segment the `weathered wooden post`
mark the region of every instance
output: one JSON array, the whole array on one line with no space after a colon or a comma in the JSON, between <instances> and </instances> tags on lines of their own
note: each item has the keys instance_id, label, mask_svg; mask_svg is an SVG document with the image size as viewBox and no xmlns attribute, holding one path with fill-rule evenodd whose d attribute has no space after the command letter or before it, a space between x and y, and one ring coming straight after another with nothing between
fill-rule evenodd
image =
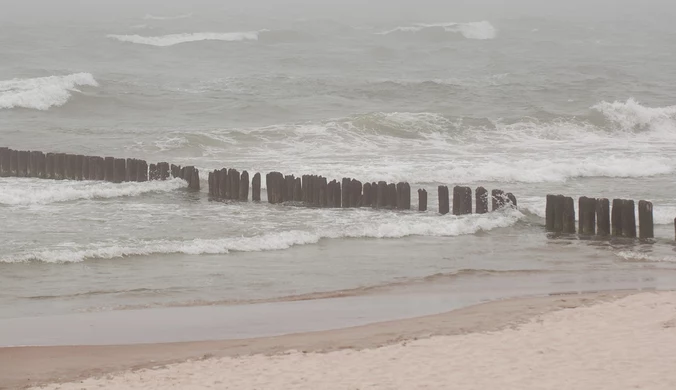
<instances>
[{"instance_id":1,"label":"weathered wooden post","mask_svg":"<svg viewBox=\"0 0 676 390\"><path fill-rule=\"evenodd\" d=\"M554 201L554 232L560 233L564 231L564 225L565 203L565 197L562 195L556 195Z\"/></svg>"},{"instance_id":2,"label":"weathered wooden post","mask_svg":"<svg viewBox=\"0 0 676 390\"><path fill-rule=\"evenodd\" d=\"M427 211L427 205L428 195L426 190L424 189L419 189L418 192L418 196L419 204L418 211L422 212Z\"/></svg>"},{"instance_id":3,"label":"weathered wooden post","mask_svg":"<svg viewBox=\"0 0 676 390\"><path fill-rule=\"evenodd\" d=\"M112 182L114 181L115 163L115 158L113 157L105 157L104 160L104 180L108 182Z\"/></svg>"},{"instance_id":4,"label":"weathered wooden post","mask_svg":"<svg viewBox=\"0 0 676 390\"><path fill-rule=\"evenodd\" d=\"M91 180L91 175L90 177L91 171L91 167L90 169L91 163L91 157L89 156L84 156L83 160L82 171L82 179L85 180Z\"/></svg>"},{"instance_id":5,"label":"weathered wooden post","mask_svg":"<svg viewBox=\"0 0 676 390\"><path fill-rule=\"evenodd\" d=\"M557 199L556 195L547 194L546 199L545 224L547 232L556 232L555 225L555 210Z\"/></svg>"},{"instance_id":6,"label":"weathered wooden post","mask_svg":"<svg viewBox=\"0 0 676 390\"><path fill-rule=\"evenodd\" d=\"M146 161L144 160L139 160L137 163L137 181L140 182L144 182L148 181L148 165Z\"/></svg>"},{"instance_id":7,"label":"weathered wooden post","mask_svg":"<svg viewBox=\"0 0 676 390\"><path fill-rule=\"evenodd\" d=\"M372 207L373 198L372 189L373 188L371 183L367 182L363 184L362 205L362 206L367 207Z\"/></svg>"},{"instance_id":8,"label":"weathered wooden post","mask_svg":"<svg viewBox=\"0 0 676 390\"><path fill-rule=\"evenodd\" d=\"M596 199L583 196L578 199L578 228L579 234L584 235L595 235L596 219Z\"/></svg>"},{"instance_id":9,"label":"weathered wooden post","mask_svg":"<svg viewBox=\"0 0 676 390\"><path fill-rule=\"evenodd\" d=\"M390 183L387 185L386 194L386 208L389 209L396 209L397 207L397 195L396 186L394 183Z\"/></svg>"},{"instance_id":10,"label":"weathered wooden post","mask_svg":"<svg viewBox=\"0 0 676 390\"><path fill-rule=\"evenodd\" d=\"M155 181L159 179L157 164L151 163L149 166L149 180L151 181ZM190 172L188 177L183 177L186 181L190 182L191 178L192 172Z\"/></svg>"},{"instance_id":11,"label":"weathered wooden post","mask_svg":"<svg viewBox=\"0 0 676 390\"><path fill-rule=\"evenodd\" d=\"M573 234L576 232L575 221L575 205L574 200L570 197L565 197L563 205L563 233L569 234Z\"/></svg>"},{"instance_id":12,"label":"weathered wooden post","mask_svg":"<svg viewBox=\"0 0 676 390\"><path fill-rule=\"evenodd\" d=\"M214 183L214 172L216 171L210 171L212 172L208 172L208 195L211 197L215 197L215 190L216 186Z\"/></svg>"},{"instance_id":13,"label":"weathered wooden post","mask_svg":"<svg viewBox=\"0 0 676 390\"><path fill-rule=\"evenodd\" d=\"M138 178L137 171L138 173L138 160L132 158L128 158L126 161L126 166L125 181L130 182L136 182Z\"/></svg>"},{"instance_id":14,"label":"weathered wooden post","mask_svg":"<svg viewBox=\"0 0 676 390\"><path fill-rule=\"evenodd\" d=\"M96 180L100 181L104 181L105 179L105 159L102 157L96 157L97 164L96 171Z\"/></svg>"},{"instance_id":15,"label":"weathered wooden post","mask_svg":"<svg viewBox=\"0 0 676 390\"><path fill-rule=\"evenodd\" d=\"M248 201L249 193L249 175L248 173L245 169L240 176L239 191L239 200L242 201Z\"/></svg>"},{"instance_id":16,"label":"weathered wooden post","mask_svg":"<svg viewBox=\"0 0 676 390\"><path fill-rule=\"evenodd\" d=\"M622 204L622 233L624 237L633 238L637 238L635 208L635 204L633 200L624 200Z\"/></svg>"},{"instance_id":17,"label":"weathered wooden post","mask_svg":"<svg viewBox=\"0 0 676 390\"><path fill-rule=\"evenodd\" d=\"M505 206L505 200L506 198L503 190L495 189L493 190L492 191L492 207L493 211L495 211Z\"/></svg>"},{"instance_id":18,"label":"weathered wooden post","mask_svg":"<svg viewBox=\"0 0 676 390\"><path fill-rule=\"evenodd\" d=\"M450 207L449 190L447 186L438 186L439 209L439 213L443 215L450 213Z\"/></svg>"},{"instance_id":19,"label":"weathered wooden post","mask_svg":"<svg viewBox=\"0 0 676 390\"><path fill-rule=\"evenodd\" d=\"M253 177L252 182L252 201L260 202L261 198L261 175L260 173L256 173Z\"/></svg>"},{"instance_id":20,"label":"weathered wooden post","mask_svg":"<svg viewBox=\"0 0 676 390\"><path fill-rule=\"evenodd\" d=\"M187 166L182 168L181 178L187 182L189 190L190 188L191 190L191 185L194 168L194 166ZM154 181L153 177L157 177L156 174L156 164L150 164L149 169L149 179ZM154 176L153 173L153 167L154 169Z\"/></svg>"},{"instance_id":21,"label":"weathered wooden post","mask_svg":"<svg viewBox=\"0 0 676 390\"><path fill-rule=\"evenodd\" d=\"M511 205L511 207L516 208L517 208L517 200L514 194L512 193L506 193L507 203Z\"/></svg>"},{"instance_id":22,"label":"weathered wooden post","mask_svg":"<svg viewBox=\"0 0 676 390\"><path fill-rule=\"evenodd\" d=\"M301 177L297 177L299 178L295 178L293 197L294 201L299 202L303 202L302 181Z\"/></svg>"},{"instance_id":23,"label":"weathered wooden post","mask_svg":"<svg viewBox=\"0 0 676 390\"><path fill-rule=\"evenodd\" d=\"M66 154L65 157L65 173L64 178L67 180L74 180L75 178L75 172L74 174L75 166L75 155L70 154Z\"/></svg>"},{"instance_id":24,"label":"weathered wooden post","mask_svg":"<svg viewBox=\"0 0 676 390\"><path fill-rule=\"evenodd\" d=\"M464 215L472 213L472 189L468 187L458 186L453 187L453 215Z\"/></svg>"},{"instance_id":25,"label":"weathered wooden post","mask_svg":"<svg viewBox=\"0 0 676 390\"><path fill-rule=\"evenodd\" d=\"M189 186L191 186L189 188L193 190L198 191L200 190L200 183L199 170L195 168L196 169L193 169Z\"/></svg>"},{"instance_id":26,"label":"weathered wooden post","mask_svg":"<svg viewBox=\"0 0 676 390\"><path fill-rule=\"evenodd\" d=\"M355 208L362 206L362 192L363 186L361 181L354 179L352 179L350 183L350 205Z\"/></svg>"},{"instance_id":27,"label":"weathered wooden post","mask_svg":"<svg viewBox=\"0 0 676 390\"><path fill-rule=\"evenodd\" d=\"M411 206L410 184L404 182L400 182L396 184L397 194L397 208L401 210L410 210Z\"/></svg>"},{"instance_id":28,"label":"weathered wooden post","mask_svg":"<svg viewBox=\"0 0 676 390\"><path fill-rule=\"evenodd\" d=\"M74 179L75 180L79 180L79 181L83 180L83 171L84 159L84 155L75 155L73 161L74 166L72 168Z\"/></svg>"},{"instance_id":29,"label":"weathered wooden post","mask_svg":"<svg viewBox=\"0 0 676 390\"><path fill-rule=\"evenodd\" d=\"M241 175L239 171L235 169L231 169L233 171L229 172L229 178L231 175L231 199L235 200L239 200L240 190L241 179Z\"/></svg>"},{"instance_id":30,"label":"weathered wooden post","mask_svg":"<svg viewBox=\"0 0 676 390\"><path fill-rule=\"evenodd\" d=\"M327 206L328 188L327 178L323 177L319 177L319 207L324 208L328 207Z\"/></svg>"},{"instance_id":31,"label":"weathered wooden post","mask_svg":"<svg viewBox=\"0 0 676 390\"><path fill-rule=\"evenodd\" d=\"M350 199L350 187L351 179L349 178L343 178L342 181L342 192L341 197L342 203L341 201L342 208L347 208L352 207Z\"/></svg>"},{"instance_id":32,"label":"weathered wooden post","mask_svg":"<svg viewBox=\"0 0 676 390\"><path fill-rule=\"evenodd\" d=\"M34 152L35 163L35 167L36 171L34 177L41 178L46 178L46 157L44 153L40 151L35 151L37 152Z\"/></svg>"},{"instance_id":33,"label":"weathered wooden post","mask_svg":"<svg viewBox=\"0 0 676 390\"><path fill-rule=\"evenodd\" d=\"M28 160L27 177L31 177L32 178L37 177L36 175L37 171L37 167L36 166L37 160L35 156L35 151L29 151Z\"/></svg>"},{"instance_id":34,"label":"weathered wooden post","mask_svg":"<svg viewBox=\"0 0 676 390\"><path fill-rule=\"evenodd\" d=\"M334 208L336 207L335 196L335 188L336 182L337 181L333 180L327 183L327 207L330 208Z\"/></svg>"},{"instance_id":35,"label":"weathered wooden post","mask_svg":"<svg viewBox=\"0 0 676 390\"><path fill-rule=\"evenodd\" d=\"M55 174L55 179L62 180L66 179L67 162L67 158L66 154L62 153L57 153L54 158Z\"/></svg>"},{"instance_id":36,"label":"weathered wooden post","mask_svg":"<svg viewBox=\"0 0 676 390\"><path fill-rule=\"evenodd\" d=\"M342 200L341 198L342 194L341 183L336 180L335 179L334 188L334 196L333 194L334 200L334 207L337 208L341 208L342 206Z\"/></svg>"},{"instance_id":37,"label":"weathered wooden post","mask_svg":"<svg viewBox=\"0 0 676 390\"><path fill-rule=\"evenodd\" d=\"M286 175L285 178L285 199L289 201L295 201L295 185L296 181L295 179L295 175Z\"/></svg>"},{"instance_id":38,"label":"weathered wooden post","mask_svg":"<svg viewBox=\"0 0 676 390\"><path fill-rule=\"evenodd\" d=\"M28 176L28 172L29 152L27 151L19 151L18 162L18 177L26 177Z\"/></svg>"},{"instance_id":39,"label":"weathered wooden post","mask_svg":"<svg viewBox=\"0 0 676 390\"><path fill-rule=\"evenodd\" d=\"M475 191L476 205L475 212L478 214L483 214L488 213L489 209L488 198L488 191L483 187L478 187Z\"/></svg>"},{"instance_id":40,"label":"weathered wooden post","mask_svg":"<svg viewBox=\"0 0 676 390\"><path fill-rule=\"evenodd\" d=\"M268 203L274 203L273 188L271 183L272 181L272 172L266 174L266 190Z\"/></svg>"},{"instance_id":41,"label":"weathered wooden post","mask_svg":"<svg viewBox=\"0 0 676 390\"><path fill-rule=\"evenodd\" d=\"M55 179L55 168L54 170L55 154L53 153L47 153L45 157L45 177L48 179Z\"/></svg>"},{"instance_id":42,"label":"weathered wooden post","mask_svg":"<svg viewBox=\"0 0 676 390\"><path fill-rule=\"evenodd\" d=\"M170 167L171 174L172 178L177 178L181 175L180 174L181 167L177 165L171 164Z\"/></svg>"},{"instance_id":43,"label":"weathered wooden post","mask_svg":"<svg viewBox=\"0 0 676 390\"><path fill-rule=\"evenodd\" d=\"M161 180L167 180L170 176L170 167L168 163L166 162L161 162L157 164L158 174L158 179Z\"/></svg>"},{"instance_id":44,"label":"weathered wooden post","mask_svg":"<svg viewBox=\"0 0 676 390\"><path fill-rule=\"evenodd\" d=\"M16 150L10 149L10 176L13 177L17 177L18 175L18 156L19 152Z\"/></svg>"},{"instance_id":45,"label":"weathered wooden post","mask_svg":"<svg viewBox=\"0 0 676 390\"><path fill-rule=\"evenodd\" d=\"M10 149L6 147L0 147L0 177L8 177L9 175L9 159Z\"/></svg>"},{"instance_id":46,"label":"weathered wooden post","mask_svg":"<svg viewBox=\"0 0 676 390\"><path fill-rule=\"evenodd\" d=\"M639 238L644 239L654 238L653 204L650 201L640 200L638 205L639 223Z\"/></svg>"},{"instance_id":47,"label":"weathered wooden post","mask_svg":"<svg viewBox=\"0 0 676 390\"><path fill-rule=\"evenodd\" d=\"M623 200L619 199L613 199L612 204L611 225L611 230L612 236L616 236L618 237L623 235L623 230L622 232L623 226L622 220L623 208Z\"/></svg>"},{"instance_id":48,"label":"weathered wooden post","mask_svg":"<svg viewBox=\"0 0 676 390\"><path fill-rule=\"evenodd\" d=\"M117 183L121 183L125 181L126 177L126 160L122 158L116 158L115 161L115 165L114 182Z\"/></svg>"},{"instance_id":49,"label":"weathered wooden post","mask_svg":"<svg viewBox=\"0 0 676 390\"><path fill-rule=\"evenodd\" d=\"M216 196L220 198L226 198L226 190L228 186L228 172L226 168L219 169L215 173L215 182L218 186L215 190ZM259 173L258 191L259 201L260 199L260 175Z\"/></svg>"},{"instance_id":50,"label":"weathered wooden post","mask_svg":"<svg viewBox=\"0 0 676 390\"><path fill-rule=\"evenodd\" d=\"M605 198L600 198L602 199L597 199L596 204L597 235L602 236L609 236L611 232L610 225L610 204L609 200Z\"/></svg>"}]
</instances>

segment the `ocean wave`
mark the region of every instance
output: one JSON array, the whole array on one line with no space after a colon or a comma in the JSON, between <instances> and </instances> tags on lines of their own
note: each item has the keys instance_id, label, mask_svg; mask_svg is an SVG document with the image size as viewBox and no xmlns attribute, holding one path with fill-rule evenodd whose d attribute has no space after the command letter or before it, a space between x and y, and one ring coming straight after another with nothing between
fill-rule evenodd
<instances>
[{"instance_id":1,"label":"ocean wave","mask_svg":"<svg viewBox=\"0 0 676 390\"><path fill-rule=\"evenodd\" d=\"M623 251L616 253L616 255L626 261L631 262L649 262L664 263L662 262L671 263L676 263L676 256L660 256L653 254L643 252L633 251Z\"/></svg>"},{"instance_id":2,"label":"ocean wave","mask_svg":"<svg viewBox=\"0 0 676 390\"><path fill-rule=\"evenodd\" d=\"M120 35L111 34L106 37L117 40L124 42L162 47L166 47L184 43L204 41L222 41L231 42L251 40L258 40L260 31L251 31L247 32L215 33L206 32L202 33L193 33L173 34L161 36Z\"/></svg>"},{"instance_id":3,"label":"ocean wave","mask_svg":"<svg viewBox=\"0 0 676 390\"><path fill-rule=\"evenodd\" d=\"M157 16L150 14L146 14L144 17L145 20L174 20L190 18L193 16L193 13L187 13L189 14L184 14L172 16Z\"/></svg>"},{"instance_id":4,"label":"ocean wave","mask_svg":"<svg viewBox=\"0 0 676 390\"><path fill-rule=\"evenodd\" d=\"M432 30L442 31L446 33L457 33L468 39L487 40L496 38L497 34L497 30L489 21L481 21L479 22L457 23L453 22L429 24L420 23L409 26L402 26L386 31L375 33L378 35L405 34L414 33L419 33Z\"/></svg>"},{"instance_id":5,"label":"ocean wave","mask_svg":"<svg viewBox=\"0 0 676 390\"><path fill-rule=\"evenodd\" d=\"M52 76L36 78L22 79L16 79L0 81L0 109L23 108L42 110L47 110L51 107L65 105L70 98L73 92L80 92L76 87L85 86L97 87L98 83L90 73L77 73L64 76Z\"/></svg>"},{"instance_id":6,"label":"ocean wave","mask_svg":"<svg viewBox=\"0 0 676 390\"><path fill-rule=\"evenodd\" d=\"M616 101L611 103L604 101L599 103L592 107L592 109L602 113L607 120L611 122L619 129L627 131L661 131L661 130L673 132L676 128L676 106L658 107L655 108L642 105L634 99L630 97L626 102Z\"/></svg>"},{"instance_id":7,"label":"ocean wave","mask_svg":"<svg viewBox=\"0 0 676 390\"><path fill-rule=\"evenodd\" d=\"M84 181L46 181L38 179L0 179L0 205L39 205L89 199L105 199L109 198L137 196L148 193L172 191L186 186L186 181L179 179L175 179L164 181L151 181L139 183L131 182L117 184L104 182Z\"/></svg>"},{"instance_id":8,"label":"ocean wave","mask_svg":"<svg viewBox=\"0 0 676 390\"><path fill-rule=\"evenodd\" d=\"M325 238L335 239L342 238L400 238L415 235L449 237L470 234L514 225L524 216L514 208L487 214L458 217L449 216L445 217L411 214L363 224L355 223L338 228L313 231L294 230L247 237L233 237L214 239L198 239L179 241L166 240L109 242L86 245L69 244L67 250L60 247L54 249L33 251L0 256L0 262L9 263L35 261L53 263L81 262L86 260L122 258L132 256L144 256L156 254L186 254L190 255L227 254L231 252L252 252L288 249L292 246L314 244Z\"/></svg>"}]
</instances>

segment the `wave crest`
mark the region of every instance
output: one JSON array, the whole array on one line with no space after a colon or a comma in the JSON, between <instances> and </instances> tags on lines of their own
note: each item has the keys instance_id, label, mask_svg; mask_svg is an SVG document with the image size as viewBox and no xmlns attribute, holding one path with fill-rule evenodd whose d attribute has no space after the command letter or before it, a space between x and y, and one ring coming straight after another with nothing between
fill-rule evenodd
<instances>
[{"instance_id":1,"label":"wave crest","mask_svg":"<svg viewBox=\"0 0 676 390\"><path fill-rule=\"evenodd\" d=\"M117 184L104 182L82 181L49 181L46 186L44 180L37 179L33 180L21 179L0 179L0 205L40 205L71 201L91 199L105 199L110 198L141 195L146 193L170 191L187 186L186 182L180 179L175 179L164 181L152 181L139 183L129 182Z\"/></svg>"},{"instance_id":2,"label":"wave crest","mask_svg":"<svg viewBox=\"0 0 676 390\"><path fill-rule=\"evenodd\" d=\"M0 81L0 109L23 108L42 110L47 110L51 107L65 105L70 98L73 92L80 92L76 87L85 86L97 87L99 85L91 73L77 73L64 76L52 76L36 78L22 79L16 79Z\"/></svg>"},{"instance_id":3,"label":"wave crest","mask_svg":"<svg viewBox=\"0 0 676 390\"><path fill-rule=\"evenodd\" d=\"M193 33L173 34L161 36L120 35L111 34L106 37L119 41L161 47L166 47L184 43L214 40L212 41L222 41L231 42L251 40L258 40L260 31L251 31L249 32L213 33L206 32L202 33Z\"/></svg>"},{"instance_id":4,"label":"wave crest","mask_svg":"<svg viewBox=\"0 0 676 390\"><path fill-rule=\"evenodd\" d=\"M250 252L288 249L292 246L314 244L325 238L400 238L414 235L448 237L470 234L510 226L518 222L524 215L514 209L507 209L502 211L487 214L459 217L430 215L408 214L384 216L385 220L363 224L352 224L332 230L324 229L320 231L306 231L294 230L247 237L233 237L214 239L197 239L180 241L170 240L157 240L149 241L135 240L123 242L106 242L87 245L69 244L67 249L63 249L63 244L57 248L6 255L0 258L0 263L9 263L35 261L54 263L79 262L96 259L108 259L159 254L186 254L191 255L214 254L227 254L231 252ZM366 214L370 211L358 211Z\"/></svg>"},{"instance_id":5,"label":"wave crest","mask_svg":"<svg viewBox=\"0 0 676 390\"><path fill-rule=\"evenodd\" d=\"M479 21L481 22L455 23L456 22L428 24L420 23L409 26L401 26L387 31L375 33L379 35L403 34L410 33L418 33L433 30L440 30L446 33L457 33L468 39L487 40L496 38L497 34L497 30L489 21Z\"/></svg>"},{"instance_id":6,"label":"wave crest","mask_svg":"<svg viewBox=\"0 0 676 390\"><path fill-rule=\"evenodd\" d=\"M676 129L676 106L659 107L655 108L644 106L634 99L630 98L625 102L615 101L611 103L604 101L597 104L591 108L603 114L606 119L622 130L628 131L643 130L670 130L672 131Z\"/></svg>"}]
</instances>

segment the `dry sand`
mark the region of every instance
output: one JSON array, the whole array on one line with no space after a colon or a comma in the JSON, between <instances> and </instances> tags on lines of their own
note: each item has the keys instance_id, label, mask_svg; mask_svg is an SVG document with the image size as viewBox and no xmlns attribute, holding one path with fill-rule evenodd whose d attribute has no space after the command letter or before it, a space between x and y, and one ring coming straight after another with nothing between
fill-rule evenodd
<instances>
[{"instance_id":1,"label":"dry sand","mask_svg":"<svg viewBox=\"0 0 676 390\"><path fill-rule=\"evenodd\" d=\"M278 389L519 389L676 389L676 292L640 293L615 292L579 295L530 298L487 303L441 315L333 331L250 340L107 347L0 348L0 383L9 388L47 382L91 378L43 387L47 389ZM151 367L161 365L165 366L133 370L129 368ZM194 359L205 353L208 358Z\"/></svg>"}]
</instances>

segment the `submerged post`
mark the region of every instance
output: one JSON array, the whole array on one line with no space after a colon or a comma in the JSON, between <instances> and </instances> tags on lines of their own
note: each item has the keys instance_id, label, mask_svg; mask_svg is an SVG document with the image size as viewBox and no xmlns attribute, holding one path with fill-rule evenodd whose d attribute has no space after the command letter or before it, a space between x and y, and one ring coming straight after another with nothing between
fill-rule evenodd
<instances>
[{"instance_id":1,"label":"submerged post","mask_svg":"<svg viewBox=\"0 0 676 390\"><path fill-rule=\"evenodd\" d=\"M483 187L478 187L475 191L476 205L475 212L478 214L484 214L489 211L488 207L488 191Z\"/></svg>"},{"instance_id":2,"label":"submerged post","mask_svg":"<svg viewBox=\"0 0 676 390\"><path fill-rule=\"evenodd\" d=\"M492 210L495 211L501 208L505 205L505 196L504 191L498 189L494 189L493 191L492 189Z\"/></svg>"},{"instance_id":3,"label":"submerged post","mask_svg":"<svg viewBox=\"0 0 676 390\"><path fill-rule=\"evenodd\" d=\"M597 234L600 236L609 236L611 232L610 227L610 201L606 198L600 198L602 199L597 199L596 206Z\"/></svg>"}]
</instances>

